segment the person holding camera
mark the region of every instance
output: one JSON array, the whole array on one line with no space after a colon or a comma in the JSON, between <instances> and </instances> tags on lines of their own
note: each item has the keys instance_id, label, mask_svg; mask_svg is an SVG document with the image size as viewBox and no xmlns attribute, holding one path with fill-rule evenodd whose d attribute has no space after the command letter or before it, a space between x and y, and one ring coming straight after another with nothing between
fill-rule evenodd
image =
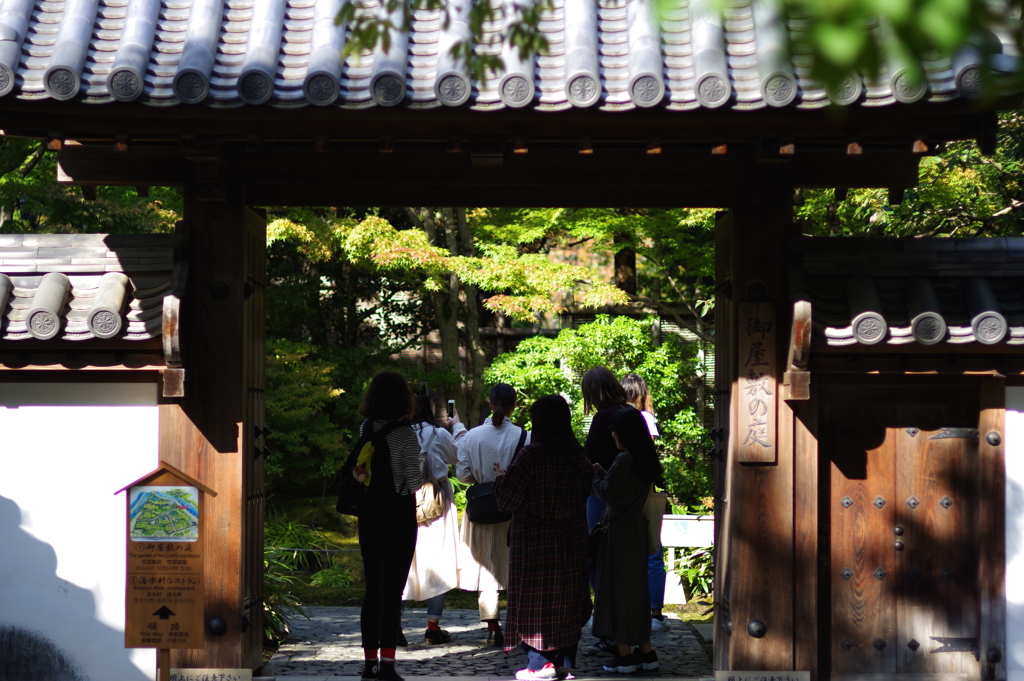
<instances>
[{"instance_id":1,"label":"person holding camera","mask_svg":"<svg viewBox=\"0 0 1024 681\"><path fill-rule=\"evenodd\" d=\"M499 591L506 588L509 562L508 532L510 520L485 524L473 522L468 511L463 517L461 535L466 551L465 559L460 565L459 587L464 590L479 592L480 619L488 625L488 644L503 648L504 638L499 622ZM456 470L457 479L472 484L494 483L497 468L506 468L511 464L513 457L529 440L529 433L509 421L508 417L516 407L516 390L509 384L497 384L492 388L489 398L492 414L483 424L468 431L460 442Z\"/></svg>"}]
</instances>

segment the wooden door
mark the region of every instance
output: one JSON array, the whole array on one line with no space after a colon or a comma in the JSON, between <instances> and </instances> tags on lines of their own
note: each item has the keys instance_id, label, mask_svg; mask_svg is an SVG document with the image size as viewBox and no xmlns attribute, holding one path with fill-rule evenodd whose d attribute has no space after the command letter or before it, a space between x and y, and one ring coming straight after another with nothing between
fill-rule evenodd
<instances>
[{"instance_id":1,"label":"wooden door","mask_svg":"<svg viewBox=\"0 0 1024 681\"><path fill-rule=\"evenodd\" d=\"M981 679L977 653L978 640L975 517L978 502L973 474L978 452L977 409L974 400L959 394L944 402L901 401L893 393L880 400L826 405L826 438L822 452L828 463L829 566L831 611L830 656L832 677L919 674L953 678ZM942 398L939 390L928 400Z\"/></svg>"}]
</instances>

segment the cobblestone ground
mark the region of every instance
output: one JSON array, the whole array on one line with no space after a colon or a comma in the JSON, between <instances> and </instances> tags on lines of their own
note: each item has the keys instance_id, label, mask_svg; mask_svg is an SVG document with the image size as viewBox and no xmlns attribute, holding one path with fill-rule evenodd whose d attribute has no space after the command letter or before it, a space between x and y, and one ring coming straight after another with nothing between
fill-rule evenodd
<instances>
[{"instance_id":1,"label":"cobblestone ground","mask_svg":"<svg viewBox=\"0 0 1024 681\"><path fill-rule=\"evenodd\" d=\"M499 648L486 647L486 626L479 622L477 610L446 610L440 625L451 633L452 640L446 645L429 646L422 643L427 613L422 609L411 609L404 612L403 629L410 643L408 648L399 649L397 669L404 676L513 678L516 670L526 667L526 655L517 649L507 658ZM292 677L358 677L363 669L359 630L359 607L305 607L309 620L296 616L292 618L292 634L263 669L263 676L285 679ZM693 630L671 613L670 631L652 633L652 641L662 667L655 672L639 672L637 676L692 678L713 676L712 665ZM582 651L596 640L585 627L578 663L578 677L622 676L602 671L601 666L608 656L585 656Z\"/></svg>"}]
</instances>

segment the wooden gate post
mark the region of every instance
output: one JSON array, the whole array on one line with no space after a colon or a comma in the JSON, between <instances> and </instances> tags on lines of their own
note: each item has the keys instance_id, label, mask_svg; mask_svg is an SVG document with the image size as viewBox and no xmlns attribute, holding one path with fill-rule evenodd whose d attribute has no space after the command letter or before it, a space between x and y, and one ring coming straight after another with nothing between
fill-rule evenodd
<instances>
[{"instance_id":1,"label":"wooden gate post","mask_svg":"<svg viewBox=\"0 0 1024 681\"><path fill-rule=\"evenodd\" d=\"M758 192L766 200L740 202L718 220L717 245L716 360L720 382L716 387L716 415L724 461L719 467L718 548L715 594L716 605L715 668L721 670L794 670L793 617L793 414L787 403L779 398L777 386L781 381L789 330L789 297L785 279L785 255L792 225L790 192L781 188L769 194Z\"/></svg>"},{"instance_id":2,"label":"wooden gate post","mask_svg":"<svg viewBox=\"0 0 1024 681\"><path fill-rule=\"evenodd\" d=\"M189 273L181 308L182 364L185 370L184 397L164 400L160 407L160 458L220 492L216 498L208 500L205 541L206 569L205 606L207 619L204 650L174 650L170 664L175 668L255 669L262 664L262 544L264 436L265 218L248 209L237 196L221 202L199 202L191 188L186 188L185 225Z\"/></svg>"}]
</instances>

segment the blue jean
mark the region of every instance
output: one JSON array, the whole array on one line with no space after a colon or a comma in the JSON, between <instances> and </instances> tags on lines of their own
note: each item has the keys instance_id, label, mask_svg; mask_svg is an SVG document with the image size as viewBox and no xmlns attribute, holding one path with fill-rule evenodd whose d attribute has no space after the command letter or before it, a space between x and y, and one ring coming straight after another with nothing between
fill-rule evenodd
<instances>
[{"instance_id":1,"label":"blue jean","mask_svg":"<svg viewBox=\"0 0 1024 681\"><path fill-rule=\"evenodd\" d=\"M428 619L435 619L439 620L443 614L445 602L446 592L425 600ZM403 601L402 606L403 613L405 608L405 601Z\"/></svg>"},{"instance_id":2,"label":"blue jean","mask_svg":"<svg viewBox=\"0 0 1024 681\"><path fill-rule=\"evenodd\" d=\"M650 606L652 610L659 610L663 607L666 582L666 572L664 562L664 558L663 547L659 544L657 551L649 556L648 561L648 582L650 598Z\"/></svg>"},{"instance_id":3,"label":"blue jean","mask_svg":"<svg viewBox=\"0 0 1024 681\"><path fill-rule=\"evenodd\" d=\"M526 651L528 662L527 668L534 671L542 669L545 663L550 662L557 667L561 667L567 669L575 669L578 644L563 648L547 651L539 651L525 644L522 644Z\"/></svg>"},{"instance_id":4,"label":"blue jean","mask_svg":"<svg viewBox=\"0 0 1024 681\"><path fill-rule=\"evenodd\" d=\"M586 513L588 532L599 522L604 513L607 505L595 495L592 494L588 497ZM596 561L588 560L588 576L590 585L596 593Z\"/></svg>"}]
</instances>

